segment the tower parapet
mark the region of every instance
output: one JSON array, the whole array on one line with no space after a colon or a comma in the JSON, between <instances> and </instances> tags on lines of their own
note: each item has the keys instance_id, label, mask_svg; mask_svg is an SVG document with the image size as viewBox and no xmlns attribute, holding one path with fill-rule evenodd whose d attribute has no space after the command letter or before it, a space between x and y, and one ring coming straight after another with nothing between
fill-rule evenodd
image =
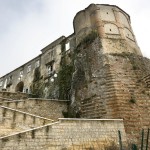
<instances>
[{"instance_id":1,"label":"tower parapet","mask_svg":"<svg viewBox=\"0 0 150 150\"><path fill-rule=\"evenodd\" d=\"M73 23L76 36L76 41L78 45L82 39L93 30L98 32L99 36L100 36L103 49L103 53L123 53L121 52L129 53L133 53L138 55L142 55L142 54L138 45L133 31L131 25L130 16L124 11L118 7L113 5L109 5L91 4L85 9L77 13L74 19Z\"/></svg>"}]
</instances>

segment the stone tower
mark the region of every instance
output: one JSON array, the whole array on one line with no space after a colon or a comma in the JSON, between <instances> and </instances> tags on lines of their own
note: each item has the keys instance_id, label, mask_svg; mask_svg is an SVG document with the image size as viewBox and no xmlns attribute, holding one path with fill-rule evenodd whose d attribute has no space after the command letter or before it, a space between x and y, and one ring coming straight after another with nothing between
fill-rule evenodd
<instances>
[{"instance_id":1,"label":"stone tower","mask_svg":"<svg viewBox=\"0 0 150 150\"><path fill-rule=\"evenodd\" d=\"M127 134L133 141L138 143L141 129L150 127L150 104L149 74L150 69L149 68L150 61L143 57L132 29L129 15L117 6L107 5L91 4L88 8L77 13L74 19L74 27L77 46L75 50L75 61L74 59L75 70L73 74L71 106L77 116L88 118L123 118Z\"/></svg>"},{"instance_id":2,"label":"stone tower","mask_svg":"<svg viewBox=\"0 0 150 150\"><path fill-rule=\"evenodd\" d=\"M118 7L117 6L109 5L99 5L92 4L84 10L81 11L77 13L74 19L74 28L76 36L77 42L78 44L84 36L93 30L97 30L98 33L101 39L102 44L103 48L103 53L117 53L128 52L133 53L138 55L142 55L137 43L136 39L131 26L130 16L124 11Z\"/></svg>"}]
</instances>

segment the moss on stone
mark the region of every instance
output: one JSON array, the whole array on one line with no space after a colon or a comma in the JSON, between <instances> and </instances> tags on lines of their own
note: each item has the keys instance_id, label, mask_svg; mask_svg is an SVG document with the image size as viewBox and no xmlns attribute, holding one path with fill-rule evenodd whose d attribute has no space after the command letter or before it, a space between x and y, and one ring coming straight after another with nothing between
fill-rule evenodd
<instances>
[{"instance_id":1,"label":"moss on stone","mask_svg":"<svg viewBox=\"0 0 150 150\"><path fill-rule=\"evenodd\" d=\"M75 50L76 53L79 53L80 51L80 47L85 47L90 44L99 36L97 31L96 30L92 30L88 35L83 38L77 46Z\"/></svg>"},{"instance_id":2,"label":"moss on stone","mask_svg":"<svg viewBox=\"0 0 150 150\"><path fill-rule=\"evenodd\" d=\"M136 103L136 99L133 97L132 96L129 102L132 103Z\"/></svg>"},{"instance_id":3,"label":"moss on stone","mask_svg":"<svg viewBox=\"0 0 150 150\"><path fill-rule=\"evenodd\" d=\"M133 53L128 53L130 52L127 53L124 52L120 53L109 53L111 54L108 54L113 56L127 58L130 62L132 66L132 69L136 71L137 70L141 69L145 69L145 64L143 63L144 64L139 63L144 61L139 60L141 59L141 56L139 56Z\"/></svg>"}]
</instances>

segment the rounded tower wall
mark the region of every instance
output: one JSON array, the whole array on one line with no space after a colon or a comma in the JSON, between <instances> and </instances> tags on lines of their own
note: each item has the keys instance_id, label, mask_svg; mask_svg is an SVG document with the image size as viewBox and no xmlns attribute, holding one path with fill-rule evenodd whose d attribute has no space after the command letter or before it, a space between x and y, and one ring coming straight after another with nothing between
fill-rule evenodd
<instances>
[{"instance_id":1,"label":"rounded tower wall","mask_svg":"<svg viewBox=\"0 0 150 150\"><path fill-rule=\"evenodd\" d=\"M80 41L93 29L91 29L92 25L91 23L91 19L90 14L91 16L91 11L93 11L95 6L96 5L92 4L84 10L81 11L77 13L75 17L74 18L73 22L75 34L76 34L76 42L77 44L81 42Z\"/></svg>"},{"instance_id":2,"label":"rounded tower wall","mask_svg":"<svg viewBox=\"0 0 150 150\"><path fill-rule=\"evenodd\" d=\"M93 30L97 30L98 33L101 39L101 41L103 49L103 53L118 53L127 52L134 53L138 55L142 55L139 47L138 47L136 39L131 26L130 16L125 12L116 6L112 5L98 5L92 4L84 10L81 11L77 13L74 19L74 29L76 36L76 41L77 45L81 42L83 38Z\"/></svg>"}]
</instances>

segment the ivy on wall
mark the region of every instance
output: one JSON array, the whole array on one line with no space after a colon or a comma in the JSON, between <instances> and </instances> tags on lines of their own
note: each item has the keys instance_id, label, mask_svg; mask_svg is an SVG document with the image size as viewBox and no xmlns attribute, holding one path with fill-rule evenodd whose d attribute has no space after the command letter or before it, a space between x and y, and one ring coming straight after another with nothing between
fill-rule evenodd
<instances>
[{"instance_id":1,"label":"ivy on wall","mask_svg":"<svg viewBox=\"0 0 150 150\"><path fill-rule=\"evenodd\" d=\"M85 47L90 44L99 36L97 31L96 30L92 30L89 34L84 37L77 46L76 49L76 51L74 52L78 53L79 51L80 46L81 47Z\"/></svg>"},{"instance_id":2,"label":"ivy on wall","mask_svg":"<svg viewBox=\"0 0 150 150\"><path fill-rule=\"evenodd\" d=\"M39 66L38 68L35 68L34 73L34 77L32 83L30 87L32 95L34 95L34 97L43 97L44 83L41 77L41 74Z\"/></svg>"},{"instance_id":3,"label":"ivy on wall","mask_svg":"<svg viewBox=\"0 0 150 150\"><path fill-rule=\"evenodd\" d=\"M40 69L39 67L35 68L34 73L33 83L34 82L35 82L39 80L41 76Z\"/></svg>"},{"instance_id":4,"label":"ivy on wall","mask_svg":"<svg viewBox=\"0 0 150 150\"><path fill-rule=\"evenodd\" d=\"M71 85L72 77L73 69L73 65L64 65L61 70L60 70L58 74L59 88L59 99L70 99L70 93Z\"/></svg>"},{"instance_id":5,"label":"ivy on wall","mask_svg":"<svg viewBox=\"0 0 150 150\"><path fill-rule=\"evenodd\" d=\"M70 98L70 94L72 79L72 75L74 71L73 59L73 55L72 53L66 54L65 53L65 47L66 41L65 39L62 43L62 54L60 66L61 68L59 72L58 73L58 77L59 93L59 99L65 99L69 100ZM69 63L68 64L67 59L70 59L71 57L71 62Z\"/></svg>"},{"instance_id":6,"label":"ivy on wall","mask_svg":"<svg viewBox=\"0 0 150 150\"><path fill-rule=\"evenodd\" d=\"M68 53L66 53L65 49L66 39L63 40L61 44L61 49L62 51L61 56L62 54L60 65L60 70L58 73L57 83L56 81L55 84L58 84L54 86L58 86L59 88L59 99L65 99L69 100L71 95L71 87L73 83L72 82L72 78L74 70L74 61L76 58L77 52L79 47L80 50L80 47L85 46L92 43L98 36L98 32L93 30L87 35L85 37L78 45L75 50ZM49 88L50 84L49 82L48 85L45 84L43 79L41 77L40 68L36 68L34 72L34 77L33 81L31 85L31 90L32 94L36 95L36 97L42 97L44 96L44 92L45 87L49 87L47 88L51 91L49 91L49 96L52 91L52 88ZM82 76L84 76L84 74L83 70L79 69L81 70L78 69L79 75L77 79L78 81L82 80ZM68 60L71 60L69 63ZM77 84L76 86L78 86Z\"/></svg>"}]
</instances>

